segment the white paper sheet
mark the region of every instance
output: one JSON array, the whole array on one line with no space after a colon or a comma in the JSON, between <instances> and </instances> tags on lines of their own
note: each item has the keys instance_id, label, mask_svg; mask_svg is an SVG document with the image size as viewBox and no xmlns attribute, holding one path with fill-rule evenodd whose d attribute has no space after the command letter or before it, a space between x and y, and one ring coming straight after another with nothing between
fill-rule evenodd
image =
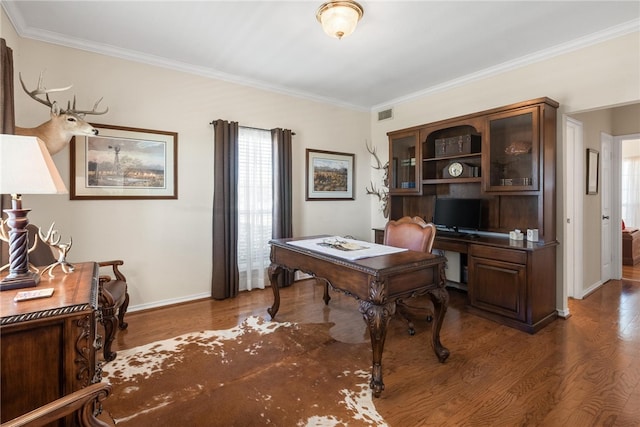
<instances>
[{"instance_id":1,"label":"white paper sheet","mask_svg":"<svg viewBox=\"0 0 640 427\"><path fill-rule=\"evenodd\" d=\"M336 236L292 241L286 242L289 244L344 259L351 260L355 260L406 251L407 249L383 245ZM342 247L347 249L340 249L336 247ZM325 246L329 244L334 246Z\"/></svg>"}]
</instances>

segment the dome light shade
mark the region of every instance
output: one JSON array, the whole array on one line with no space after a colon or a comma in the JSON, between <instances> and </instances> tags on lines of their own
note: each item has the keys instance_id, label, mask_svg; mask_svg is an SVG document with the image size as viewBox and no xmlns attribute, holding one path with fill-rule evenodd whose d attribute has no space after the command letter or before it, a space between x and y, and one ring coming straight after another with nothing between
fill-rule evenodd
<instances>
[{"instance_id":1,"label":"dome light shade","mask_svg":"<svg viewBox=\"0 0 640 427\"><path fill-rule=\"evenodd\" d=\"M364 12L362 7L354 1L348 0L344 1L332 1L322 4L318 10L316 16L326 34L339 39L352 33L355 29L359 20L362 18Z\"/></svg>"}]
</instances>

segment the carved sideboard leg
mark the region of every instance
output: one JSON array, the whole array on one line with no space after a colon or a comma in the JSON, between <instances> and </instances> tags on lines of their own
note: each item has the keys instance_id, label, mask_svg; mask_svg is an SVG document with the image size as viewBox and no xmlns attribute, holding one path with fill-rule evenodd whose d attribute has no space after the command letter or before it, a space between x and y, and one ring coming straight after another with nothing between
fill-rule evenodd
<instances>
[{"instance_id":1,"label":"carved sideboard leg","mask_svg":"<svg viewBox=\"0 0 640 427\"><path fill-rule=\"evenodd\" d=\"M450 353L448 349L443 346L440 341L440 332L446 312L448 307L449 297L448 291L444 288L444 284L440 285L442 286L427 292L427 293L434 305L434 320L432 332L432 344L436 355L440 362L444 362L448 357ZM444 278L444 273L442 273L442 277Z\"/></svg>"},{"instance_id":2,"label":"carved sideboard leg","mask_svg":"<svg viewBox=\"0 0 640 427\"><path fill-rule=\"evenodd\" d=\"M361 300L359 304L359 311L362 313L369 330L372 348L372 376L370 384L374 397L379 397L384 389L384 385L382 377L382 356L387 329L389 322L395 311L396 305L395 301L387 302L385 291L385 287L377 281L371 282L370 295L371 301Z\"/></svg>"},{"instance_id":3,"label":"carved sideboard leg","mask_svg":"<svg viewBox=\"0 0 640 427\"><path fill-rule=\"evenodd\" d=\"M272 307L268 308L267 310L272 319L274 319L279 309L280 302L280 298L278 285L277 280L278 275L283 271L282 266L272 263L268 269L268 273L271 286L274 296L274 301Z\"/></svg>"}]
</instances>

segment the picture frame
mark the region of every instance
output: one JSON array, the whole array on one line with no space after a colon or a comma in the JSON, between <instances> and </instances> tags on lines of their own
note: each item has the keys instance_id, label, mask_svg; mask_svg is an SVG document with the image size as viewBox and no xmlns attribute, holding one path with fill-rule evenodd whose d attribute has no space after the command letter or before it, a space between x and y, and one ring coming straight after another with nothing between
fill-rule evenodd
<instances>
[{"instance_id":1,"label":"picture frame","mask_svg":"<svg viewBox=\"0 0 640 427\"><path fill-rule=\"evenodd\" d=\"M586 195L594 195L598 194L599 176L599 151L592 149L587 149L587 170Z\"/></svg>"},{"instance_id":2,"label":"picture frame","mask_svg":"<svg viewBox=\"0 0 640 427\"><path fill-rule=\"evenodd\" d=\"M177 156L178 134L173 132L91 123L98 132L96 136L73 136L70 145L70 200L90 200L109 199L113 200L140 199L178 199Z\"/></svg>"},{"instance_id":3,"label":"picture frame","mask_svg":"<svg viewBox=\"0 0 640 427\"><path fill-rule=\"evenodd\" d=\"M306 200L354 200L354 154L320 150L310 149L306 149Z\"/></svg>"}]
</instances>

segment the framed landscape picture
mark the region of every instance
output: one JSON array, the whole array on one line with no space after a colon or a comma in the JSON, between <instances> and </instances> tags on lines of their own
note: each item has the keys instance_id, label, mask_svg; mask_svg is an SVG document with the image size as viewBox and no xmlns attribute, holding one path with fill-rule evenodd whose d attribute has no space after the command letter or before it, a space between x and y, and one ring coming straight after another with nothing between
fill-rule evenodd
<instances>
[{"instance_id":1,"label":"framed landscape picture","mask_svg":"<svg viewBox=\"0 0 640 427\"><path fill-rule=\"evenodd\" d=\"M70 149L71 199L177 199L177 133L172 132L97 124L91 124L100 132L96 136L76 136L72 139Z\"/></svg>"},{"instance_id":2,"label":"framed landscape picture","mask_svg":"<svg viewBox=\"0 0 640 427\"><path fill-rule=\"evenodd\" d=\"M306 200L354 200L354 154L308 149L306 151Z\"/></svg>"}]
</instances>

